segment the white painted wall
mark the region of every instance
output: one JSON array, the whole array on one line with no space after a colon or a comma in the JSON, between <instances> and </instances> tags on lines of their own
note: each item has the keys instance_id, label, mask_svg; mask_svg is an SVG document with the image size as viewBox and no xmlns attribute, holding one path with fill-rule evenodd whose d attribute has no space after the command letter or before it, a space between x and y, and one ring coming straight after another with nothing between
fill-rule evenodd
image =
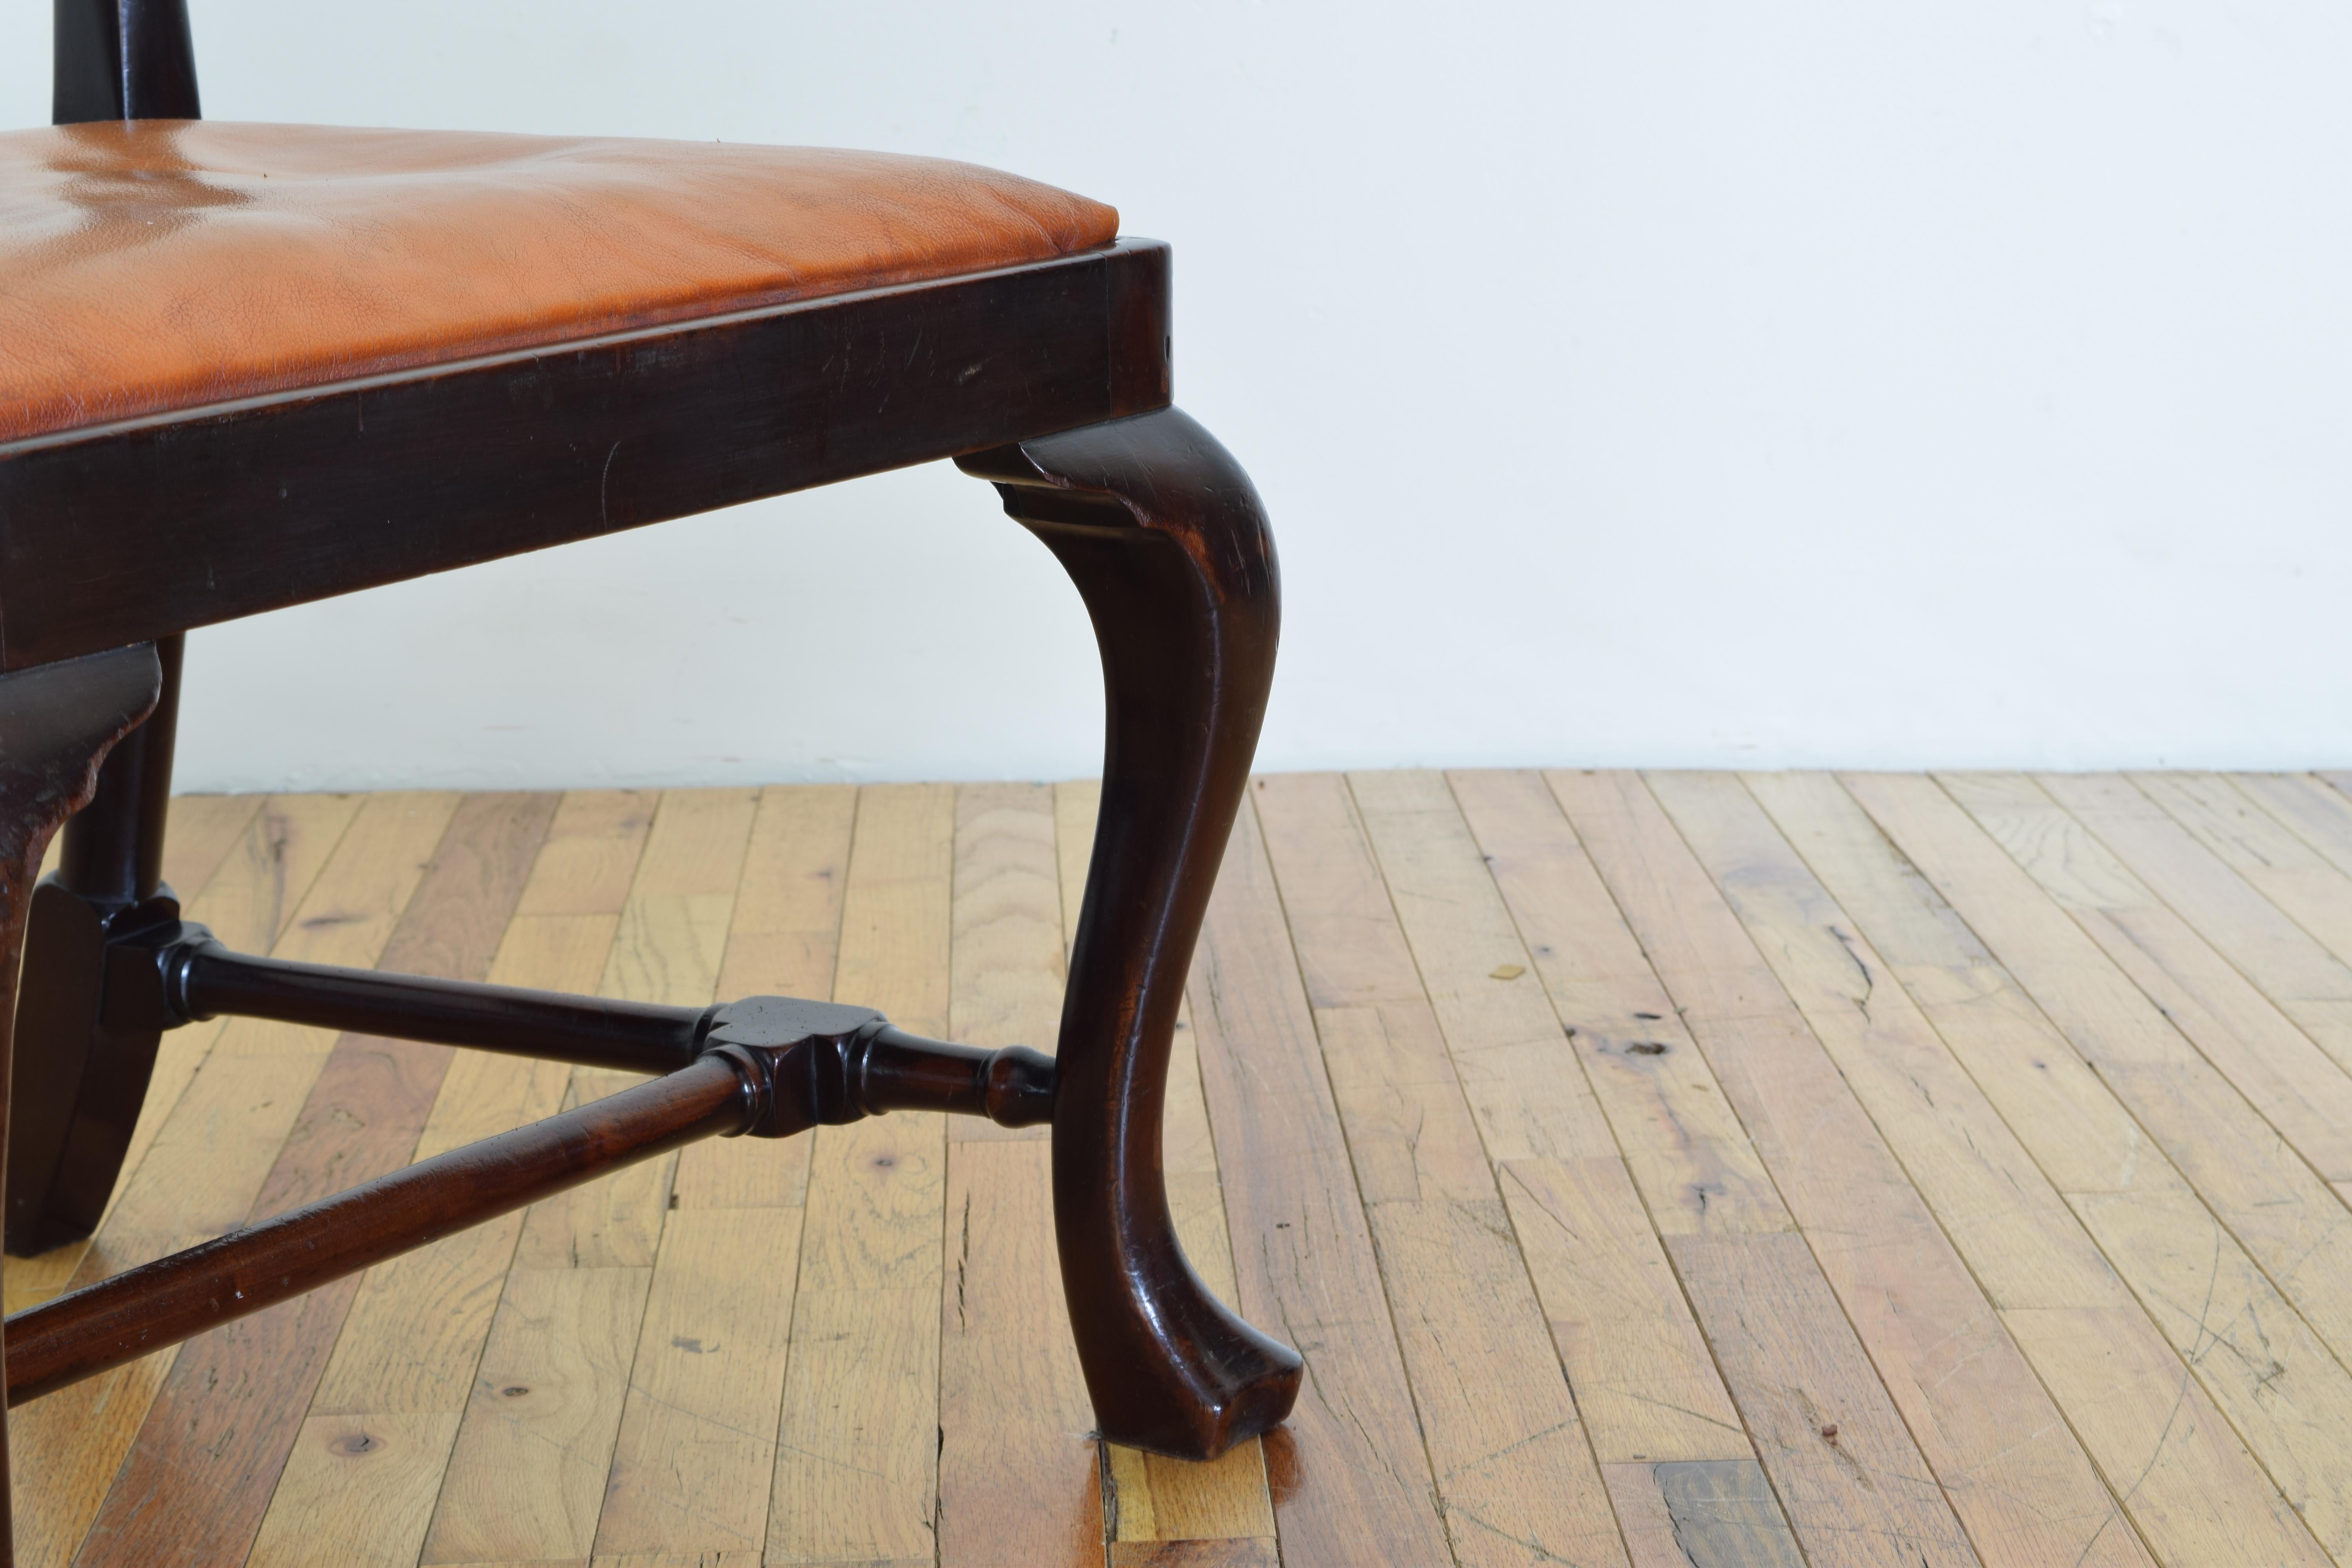
<instances>
[{"instance_id":1,"label":"white painted wall","mask_svg":"<svg viewBox=\"0 0 2352 1568\"><path fill-rule=\"evenodd\" d=\"M205 105L215 117L820 142L943 153L1022 171L1119 204L1128 228L1178 247L1178 396L1252 468L1276 517L1290 596L1284 663L1261 760L1272 767L1433 763L2276 765L2352 761L2352 12L2327 0L1954 0L1405 5L1294 1L762 4L746 0L194 0ZM1096 765L1099 697L1083 615L1051 562L971 480L924 468L201 633L193 640L181 779L192 788L1067 775ZM46 120L47 5L0 6L0 124Z\"/></svg>"}]
</instances>

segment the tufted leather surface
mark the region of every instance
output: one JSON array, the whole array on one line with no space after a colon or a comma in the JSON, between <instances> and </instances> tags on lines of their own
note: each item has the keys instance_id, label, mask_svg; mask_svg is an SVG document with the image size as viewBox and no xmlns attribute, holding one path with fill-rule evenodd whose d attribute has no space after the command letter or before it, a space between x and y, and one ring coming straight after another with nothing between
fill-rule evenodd
<instances>
[{"instance_id":1,"label":"tufted leather surface","mask_svg":"<svg viewBox=\"0 0 2352 1568\"><path fill-rule=\"evenodd\" d=\"M186 121L142 121L0 133L0 440L835 292L1042 260L1115 238L1114 209L1019 177L948 161L819 149Z\"/></svg>"}]
</instances>

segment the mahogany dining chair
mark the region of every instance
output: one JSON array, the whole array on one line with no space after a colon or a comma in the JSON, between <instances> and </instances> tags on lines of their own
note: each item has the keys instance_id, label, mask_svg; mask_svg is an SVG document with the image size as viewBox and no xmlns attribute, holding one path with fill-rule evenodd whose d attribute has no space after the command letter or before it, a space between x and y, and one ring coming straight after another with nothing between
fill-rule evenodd
<instances>
[{"instance_id":1,"label":"mahogany dining chair","mask_svg":"<svg viewBox=\"0 0 2352 1568\"><path fill-rule=\"evenodd\" d=\"M448 1153L53 1299L6 1321L4 1380L12 1406L543 1197L706 1136L774 1136L916 1107L1051 1126L1055 1222L1070 1321L1103 1438L1202 1459L1282 1422L1299 1387L1300 1356L1243 1321L1206 1291L1177 1244L1160 1164L1163 1082L1186 970L1255 750L1279 626L1276 558L1258 496L1229 454L1171 402L1169 247L1119 236L1114 209L1022 178L946 161L830 150L202 121L184 0L57 0L54 128L0 133L0 1107L5 1107L5 1247L22 1257L90 1234L119 1176L163 1031L223 1014L660 1074L608 1099ZM863 1007L760 996L698 1011L286 962L234 952L187 920L160 874L184 633L196 626L943 457L987 482L1075 580L1097 635L1108 691L1103 800L1055 1056L920 1039ZM59 869L32 885L60 826Z\"/></svg>"}]
</instances>

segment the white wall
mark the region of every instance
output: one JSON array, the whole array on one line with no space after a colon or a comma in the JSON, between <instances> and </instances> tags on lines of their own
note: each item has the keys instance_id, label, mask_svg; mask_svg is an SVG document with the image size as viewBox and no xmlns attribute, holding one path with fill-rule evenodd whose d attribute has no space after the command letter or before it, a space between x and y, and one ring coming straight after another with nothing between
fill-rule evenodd
<instances>
[{"instance_id":1,"label":"white wall","mask_svg":"<svg viewBox=\"0 0 2352 1568\"><path fill-rule=\"evenodd\" d=\"M1177 245L1179 397L1252 468L1275 515L1289 592L1285 658L1261 761L1273 767L1410 763L2278 765L2352 760L2352 12L2327 0L2228 5L2135 0L1705 0L1412 5L1292 0L763 3L743 0L194 0L205 107L215 117L821 142L944 153L1022 171L1119 204L1127 229ZM1084 617L1052 563L971 480L923 468L197 634L192 645L181 779L188 788L1069 775L1096 765L1099 697ZM46 120L47 5L0 5L0 124Z\"/></svg>"}]
</instances>

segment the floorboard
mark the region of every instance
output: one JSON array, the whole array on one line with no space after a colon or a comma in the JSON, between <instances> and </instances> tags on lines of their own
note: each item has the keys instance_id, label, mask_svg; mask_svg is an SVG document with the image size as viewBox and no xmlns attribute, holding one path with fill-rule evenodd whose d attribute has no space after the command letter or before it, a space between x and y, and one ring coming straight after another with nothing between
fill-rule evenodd
<instances>
[{"instance_id":1,"label":"floorboard","mask_svg":"<svg viewBox=\"0 0 2352 1568\"><path fill-rule=\"evenodd\" d=\"M1163 1140L1176 1226L1209 1287L1307 1353L1309 1378L1292 1422L1206 1467L1104 1446L1094 1436L1056 1276L1046 1134L901 1113L789 1141L718 1140L578 1190L13 1413L22 1563L644 1568L1435 1568L2287 1563L2352 1564L2352 774L1731 775L1555 771L1271 775L1255 781L1228 850L1179 1025ZM772 992L872 1004L921 1034L1053 1047L1100 791L1077 782L181 799L165 870L195 917L246 950L678 1004ZM168 1035L121 1189L92 1241L6 1266L11 1310L366 1176L625 1088L632 1077L233 1019Z\"/></svg>"},{"instance_id":2,"label":"floorboard","mask_svg":"<svg viewBox=\"0 0 2352 1568\"><path fill-rule=\"evenodd\" d=\"M1479 1128L1454 1069L1452 1047L1423 990L1406 932L1393 912L1349 781L1335 775L1293 775L1267 780L1254 797L1309 992L1321 1047L1349 1147L1449 1532L1461 1563L1623 1563L1623 1551L1566 1376L1556 1372L1548 1321L1526 1267ZM1573 1070L1566 1040L1557 1040L1554 1070ZM1406 853L1428 842L1405 824Z\"/></svg>"},{"instance_id":3,"label":"floorboard","mask_svg":"<svg viewBox=\"0 0 2352 1568\"><path fill-rule=\"evenodd\" d=\"M2067 1151L2063 1094L2043 1087L2074 1063L2067 1086L2093 1098L2104 1091L2056 1039L2033 1036L1989 968L1970 968L1970 953L1853 801L1824 776L1773 774L1746 780L1771 830L1731 799L1711 814L1706 829L1685 816L1685 831L1948 1234L2103 1477L2140 1478L2114 1489L2161 1557L2191 1560L2212 1541L2174 1542L2159 1527L2185 1513L2223 1517L2238 1497L2258 1510L2271 1493L2242 1448L2157 1466L2147 1444L2167 1428L2169 1407L2144 1411L2141 1424L2117 1426L2111 1401L2082 1399L2076 1366L2050 1337L2051 1312L2093 1310L2144 1360L2161 1365L2170 1352L2036 1157L2056 1167ZM2134 1552L2110 1508L2086 1519L2094 1558ZM2032 1110L2011 1127L1970 1070L2015 1089L2008 1103ZM2211 1229L2178 1178L2169 1185L2190 1228ZM2159 1281L2134 1274L2153 1293Z\"/></svg>"},{"instance_id":4,"label":"floorboard","mask_svg":"<svg viewBox=\"0 0 2352 1568\"><path fill-rule=\"evenodd\" d=\"M1701 1045L1736 1064L1725 1079L1839 1300L1979 1555L1986 1564L2146 1563L2150 1561L2071 1430L1864 1100L1844 1064L1877 1055L1867 1004L1802 1007L1796 998L1828 980L1839 1003L1851 997L1837 983L1869 973L1869 960L1840 940L1834 925L1767 924L1757 912L1777 883L1770 871L1781 838L1736 777L1668 773L1647 779L1652 800L1631 817L1678 899L1672 914L1684 942L1649 942L1671 991L1685 965L1703 965L1751 999L1747 1016L1691 1018ZM1833 1055L1827 1039L1842 1029L1855 1037Z\"/></svg>"},{"instance_id":5,"label":"floorboard","mask_svg":"<svg viewBox=\"0 0 2352 1568\"><path fill-rule=\"evenodd\" d=\"M804 1227L763 1560L771 1565L930 1564L937 1561L940 1339L947 1147L943 1117L905 1112L842 1127L819 1128L810 1137ZM951 785L882 785L859 790L845 882L832 995L877 1007L908 1029L935 1037L947 1029L956 804Z\"/></svg>"}]
</instances>

